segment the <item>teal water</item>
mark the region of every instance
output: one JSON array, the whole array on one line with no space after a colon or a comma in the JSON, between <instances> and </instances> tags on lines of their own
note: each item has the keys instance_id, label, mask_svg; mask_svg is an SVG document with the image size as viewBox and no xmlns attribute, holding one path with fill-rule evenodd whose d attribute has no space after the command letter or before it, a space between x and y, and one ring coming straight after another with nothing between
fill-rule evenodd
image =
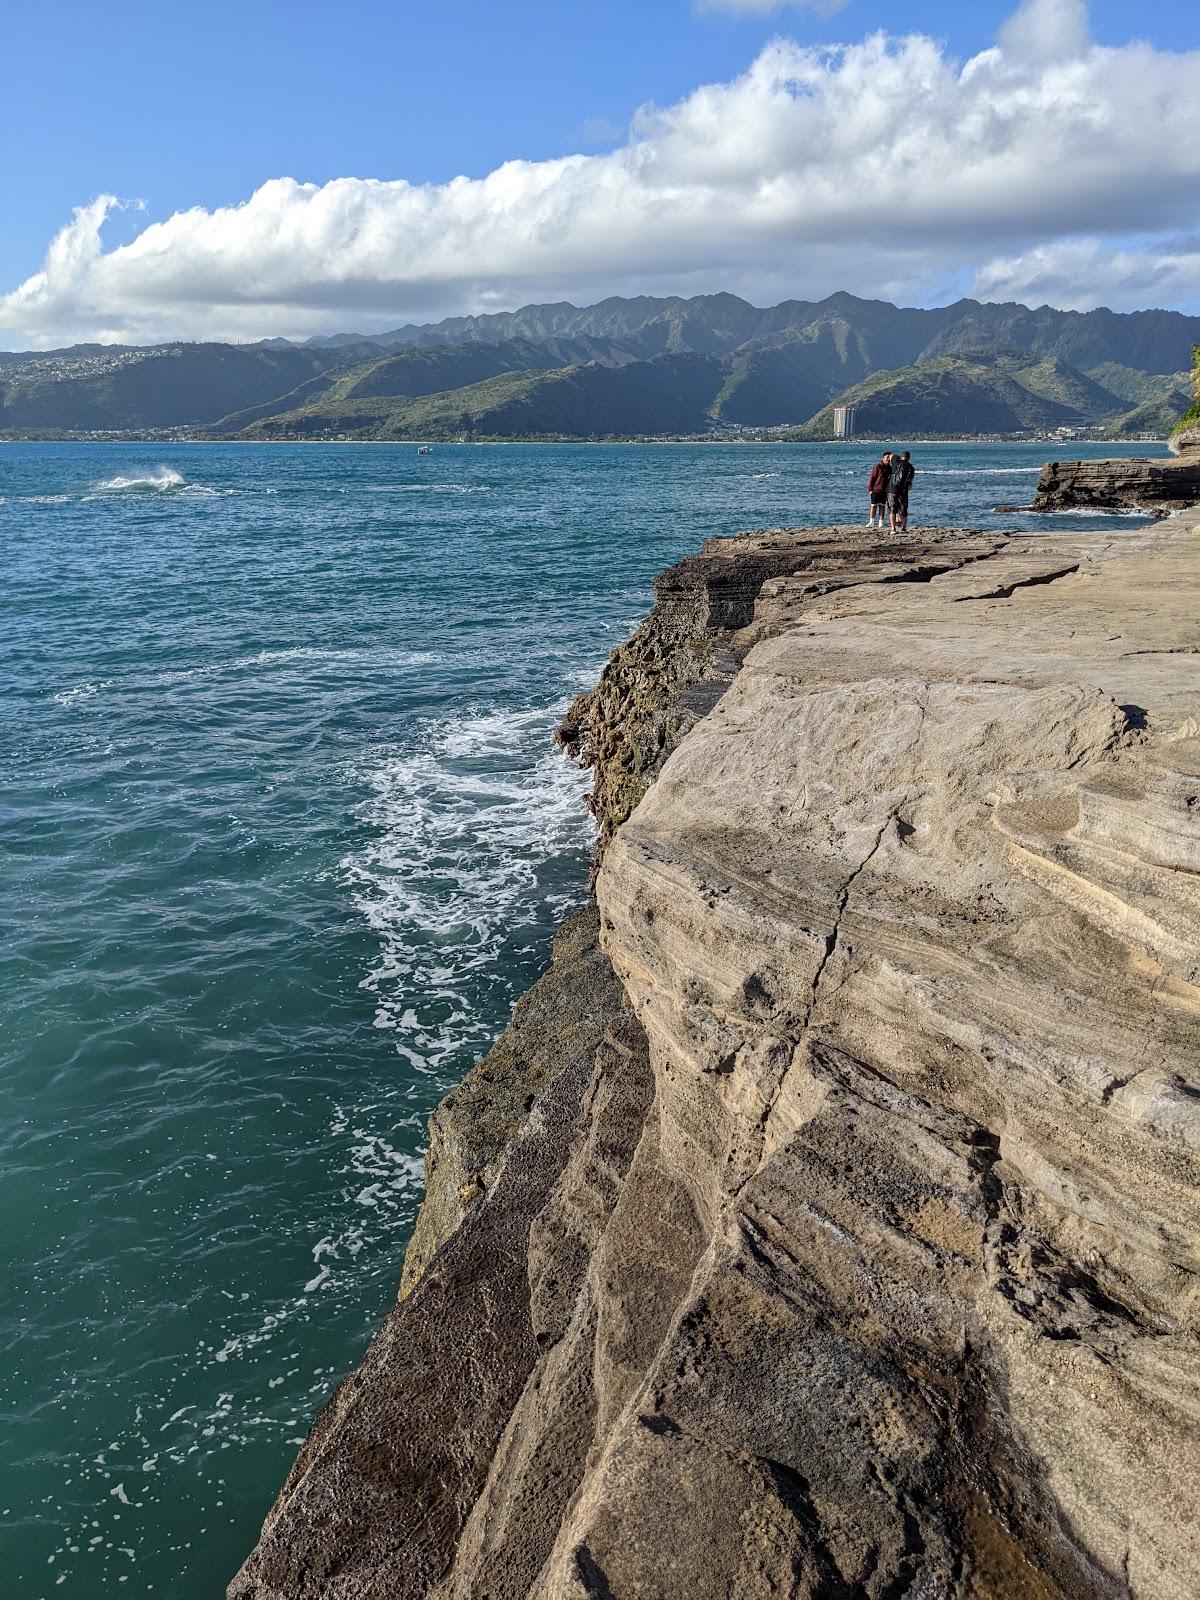
<instances>
[{"instance_id":1,"label":"teal water","mask_svg":"<svg viewBox=\"0 0 1200 1600\"><path fill-rule=\"evenodd\" d=\"M4 896L0 906L0 1171L3 1181L0 1521L5 1596L141 1593L191 1600L217 1596L247 1550L311 1418L389 1307L418 1198L424 1122L432 1106L486 1048L542 962L556 917L582 894L590 836L581 777L553 751L558 713L646 609L650 577L707 536L757 526L863 519L868 446L441 447L420 460L410 446L272 447L0 444L0 831ZM1045 527L989 508L1029 498L1045 446L921 446L914 520L988 527Z\"/></svg>"}]
</instances>

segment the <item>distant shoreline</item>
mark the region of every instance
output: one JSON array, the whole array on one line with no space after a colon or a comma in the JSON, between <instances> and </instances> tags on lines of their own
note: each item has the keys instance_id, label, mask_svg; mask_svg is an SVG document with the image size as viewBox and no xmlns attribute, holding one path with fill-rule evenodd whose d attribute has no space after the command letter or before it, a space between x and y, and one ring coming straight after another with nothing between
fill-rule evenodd
<instances>
[{"instance_id":1,"label":"distant shoreline","mask_svg":"<svg viewBox=\"0 0 1200 1600\"><path fill-rule=\"evenodd\" d=\"M1086 438L1070 439L1009 434L947 435L894 432L888 435L864 435L846 440L821 440L750 436L713 438L704 436L640 436L589 438L543 437L492 437L480 439L447 439L414 437L410 439L322 439L302 438L256 439L151 433L57 434L0 434L0 445L71 443L77 444L231 445L250 448L277 446L376 446L413 449L426 445L435 449L490 446L572 446L695 445L735 447L754 445L816 447L868 445L885 447L898 442L926 445L975 445L998 444L1041 445L1069 448L1086 446L1167 448L1167 439Z\"/></svg>"}]
</instances>

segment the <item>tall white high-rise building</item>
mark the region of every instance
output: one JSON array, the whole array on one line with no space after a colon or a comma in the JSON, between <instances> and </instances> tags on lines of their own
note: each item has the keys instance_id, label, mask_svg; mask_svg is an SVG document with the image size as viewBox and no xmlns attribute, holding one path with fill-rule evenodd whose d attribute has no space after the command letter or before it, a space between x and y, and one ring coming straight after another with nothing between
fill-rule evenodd
<instances>
[{"instance_id":1,"label":"tall white high-rise building","mask_svg":"<svg viewBox=\"0 0 1200 1600\"><path fill-rule=\"evenodd\" d=\"M838 406L834 408L834 437L838 439L851 439L854 435L855 429L856 407L851 406Z\"/></svg>"}]
</instances>

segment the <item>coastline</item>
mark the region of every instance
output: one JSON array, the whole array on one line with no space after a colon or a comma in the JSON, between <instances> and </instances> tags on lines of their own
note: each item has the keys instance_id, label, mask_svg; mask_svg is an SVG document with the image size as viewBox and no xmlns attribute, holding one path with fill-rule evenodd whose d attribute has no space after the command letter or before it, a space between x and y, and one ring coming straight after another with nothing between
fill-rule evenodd
<instances>
[{"instance_id":1,"label":"coastline","mask_svg":"<svg viewBox=\"0 0 1200 1600\"><path fill-rule=\"evenodd\" d=\"M216 434L178 434L167 431L160 433L149 432L85 434L71 433L0 435L0 444L36 444L59 443L86 444L231 445L257 447L284 445L340 446L345 445L412 448L423 444L443 448L458 446L564 445L569 446L688 445L701 444L715 446L780 445L819 448L862 445L884 447L902 437L908 443L953 446L974 446L990 444L1040 445L1065 443L1128 448L1154 446L1166 452L1169 441L1101 437L1063 441L1051 435L987 434L958 436L914 433L883 435L857 435L850 439L793 439L750 431L739 436L687 435L643 435L588 437L532 435L453 439L437 436L416 436L406 439L337 438L242 438Z\"/></svg>"},{"instance_id":2,"label":"coastline","mask_svg":"<svg viewBox=\"0 0 1200 1600\"><path fill-rule=\"evenodd\" d=\"M1185 932L1198 908L1171 874L1187 839L1171 821L1200 758L1185 638L1199 532L1190 513L1159 523L1134 549L1104 533L1022 538L933 529L889 549L850 529L783 530L713 542L659 577L654 610L567 715L562 741L596 766L600 912L581 915L513 1027L435 1116L424 1217L406 1263L403 1301L316 1424L231 1596L538 1595L650 1592L740 1571L745 1594L784 1593L742 1565L767 1549L818 1584L848 1580L866 1551L896 1581L961 1572L972 1596L992 1571L1016 1594L1184 1596L1200 1568L1189 1534L1168 1524L1188 1423L1130 1362L1140 1342L1173 1324L1174 1383L1196 1343L1171 1286L1195 1204L1179 1186L1197 1130L1182 1083L1196 1026ZM747 1319L787 1372L792 1350L816 1351L805 1387L783 1393L732 1334ZM781 752L804 749L800 792L842 792L838 807L777 805ZM1147 1079L1120 1010L1141 1016L1151 995L1162 1062ZM905 746L906 699L877 689L917 652L917 745ZM696 1538L699 1569L654 1532L672 1520ZM977 853L993 877L975 911L968 887ZM794 720L809 699L840 708L835 722ZM1118 841L1141 865L1128 882L1109 852ZM914 762L930 718L940 731L924 767ZM821 1339L795 1324L820 1304ZM1134 1430L1143 1488L1128 1477ZM1143 1440L1153 1391L1158 1442Z\"/></svg>"}]
</instances>

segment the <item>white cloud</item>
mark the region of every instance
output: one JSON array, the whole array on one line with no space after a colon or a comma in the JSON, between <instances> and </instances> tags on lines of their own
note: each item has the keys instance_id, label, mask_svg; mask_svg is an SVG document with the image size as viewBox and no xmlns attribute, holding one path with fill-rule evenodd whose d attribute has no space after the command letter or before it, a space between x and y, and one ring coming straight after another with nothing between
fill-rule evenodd
<instances>
[{"instance_id":1,"label":"white cloud","mask_svg":"<svg viewBox=\"0 0 1200 1600\"><path fill-rule=\"evenodd\" d=\"M1002 28L999 37L1000 48L1007 54L1027 61L1040 62L1062 61L1076 58L1085 53L1089 43L1089 18L1086 0L1027 0Z\"/></svg>"},{"instance_id":2,"label":"white cloud","mask_svg":"<svg viewBox=\"0 0 1200 1600\"><path fill-rule=\"evenodd\" d=\"M991 261L978 272L971 293L986 301L1016 301L1033 305L1048 303L1065 309L1086 310L1101 306L1116 310L1195 305L1200 297L1200 236L1166 241L1146 249L1121 249L1099 239L1079 239L1041 245L1018 256Z\"/></svg>"},{"instance_id":3,"label":"white cloud","mask_svg":"<svg viewBox=\"0 0 1200 1600\"><path fill-rule=\"evenodd\" d=\"M1045 280L1045 297L1067 304L1090 296L1113 252L1129 257L1112 291L1191 307L1200 301L1197 281L1171 266L1161 239L1200 225L1200 52L1160 51L1143 42L1105 49L1089 41L1081 0L1027 0L990 49L961 63L928 37L874 34L853 45L815 49L779 39L730 82L701 86L673 107L642 109L619 149L540 162L508 162L485 177L431 185L346 177L321 185L272 178L238 206L187 210L146 226L131 242L106 251L100 237L112 196L83 205L51 245L42 271L0 300L0 324L13 340L43 344L81 337L240 337L391 325L398 321L563 297L583 301L613 292L688 292L728 287L762 301L847 287L864 293L926 301L978 273L981 292ZM1136 245L1079 246L1087 238L1138 240Z\"/></svg>"}]
</instances>

